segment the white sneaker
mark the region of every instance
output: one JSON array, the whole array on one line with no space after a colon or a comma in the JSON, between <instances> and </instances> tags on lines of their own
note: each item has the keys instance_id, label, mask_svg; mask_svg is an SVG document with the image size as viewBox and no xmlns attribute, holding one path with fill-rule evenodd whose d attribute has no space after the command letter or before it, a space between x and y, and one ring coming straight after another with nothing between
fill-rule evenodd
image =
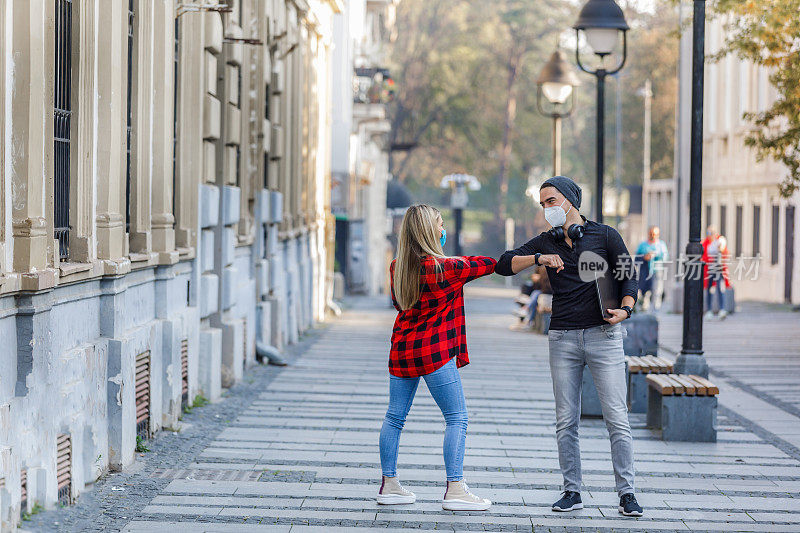
<instances>
[{"instance_id":1,"label":"white sneaker","mask_svg":"<svg viewBox=\"0 0 800 533\"><path fill-rule=\"evenodd\" d=\"M726 310L721 310L718 315L720 320L722 320L726 318L728 314Z\"/></svg>"},{"instance_id":2,"label":"white sneaker","mask_svg":"<svg viewBox=\"0 0 800 533\"><path fill-rule=\"evenodd\" d=\"M713 311L709 310L704 315L704 319L708 320L713 318L714 316L714 315Z\"/></svg>"},{"instance_id":3,"label":"white sneaker","mask_svg":"<svg viewBox=\"0 0 800 533\"><path fill-rule=\"evenodd\" d=\"M382 485L377 496L377 503L385 505L413 504L416 500L416 495L412 492L402 487L399 481L396 477L391 478L387 477L383 477Z\"/></svg>"},{"instance_id":4,"label":"white sneaker","mask_svg":"<svg viewBox=\"0 0 800 533\"><path fill-rule=\"evenodd\" d=\"M471 493L464 480L456 482L448 482L447 489L442 504L443 510L459 511L483 511L488 510L491 506L492 502L487 499L481 498Z\"/></svg>"}]
</instances>

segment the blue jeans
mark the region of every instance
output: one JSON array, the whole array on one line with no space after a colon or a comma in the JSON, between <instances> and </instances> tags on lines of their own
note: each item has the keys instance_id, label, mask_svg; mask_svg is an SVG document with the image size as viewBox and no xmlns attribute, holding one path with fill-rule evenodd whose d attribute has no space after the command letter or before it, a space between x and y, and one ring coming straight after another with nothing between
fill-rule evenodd
<instances>
[{"instance_id":1,"label":"blue jeans","mask_svg":"<svg viewBox=\"0 0 800 533\"><path fill-rule=\"evenodd\" d=\"M717 301L717 308L720 312L725 309L724 303L725 283L723 275L720 271L709 275L708 284L704 291L704 306L706 311L714 309L713 302L711 296L711 289L716 286L715 292Z\"/></svg>"},{"instance_id":2,"label":"blue jeans","mask_svg":"<svg viewBox=\"0 0 800 533\"><path fill-rule=\"evenodd\" d=\"M443 450L447 481L460 481L463 476L463 465L468 419L465 399L459 374L454 358L432 373L423 376L430 392L443 414L446 422ZM420 377L408 378L390 376L389 406L381 430L379 443L382 472L385 477L395 477L400 435L415 395Z\"/></svg>"},{"instance_id":3,"label":"blue jeans","mask_svg":"<svg viewBox=\"0 0 800 533\"><path fill-rule=\"evenodd\" d=\"M619 496L634 492L634 462L632 436L628 417L622 325L606 325L574 330L549 330L550 363L556 409L556 434L560 465L564 481L564 490L580 492L582 482L579 437L578 429L580 420L582 380L585 365L591 373L600 399L603 416L610 437L612 462Z\"/></svg>"}]
</instances>

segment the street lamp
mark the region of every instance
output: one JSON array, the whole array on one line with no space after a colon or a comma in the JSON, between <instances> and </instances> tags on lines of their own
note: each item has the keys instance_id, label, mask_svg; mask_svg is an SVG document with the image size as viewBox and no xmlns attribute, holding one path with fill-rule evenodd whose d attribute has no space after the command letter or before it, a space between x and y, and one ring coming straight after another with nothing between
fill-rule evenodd
<instances>
[{"instance_id":1,"label":"street lamp","mask_svg":"<svg viewBox=\"0 0 800 533\"><path fill-rule=\"evenodd\" d=\"M454 255L458 256L462 256L461 236L463 220L463 209L466 208L468 199L467 189L475 191L480 190L481 186L479 181L475 176L464 174L450 174L441 179L440 187L444 189L451 189L451 207L453 211L455 222L455 230Z\"/></svg>"},{"instance_id":2,"label":"street lamp","mask_svg":"<svg viewBox=\"0 0 800 533\"><path fill-rule=\"evenodd\" d=\"M621 9L614 0L589 0L581 10L578 20L573 27L576 31L576 61L580 69L595 76L597 80L597 137L596 160L597 176L595 213L598 222L602 222L603 216L602 208L604 167L604 105L605 79L607 75L612 75L621 70L625 63L627 52L627 40L626 33L629 28ZM580 60L580 39L582 32L589 45L600 60L600 68L593 70L586 68ZM618 45L620 32L622 34L623 48L619 64L608 70L605 65L605 58L612 54Z\"/></svg>"},{"instance_id":3,"label":"street lamp","mask_svg":"<svg viewBox=\"0 0 800 533\"><path fill-rule=\"evenodd\" d=\"M705 0L694 0L693 30L692 37L692 76L690 172L689 211L689 241L686 247L686 275L684 281L684 300L682 349L674 365L675 373L684 374L693 374L708 377L708 363L703 355L702 342L703 290L703 273L701 234L702 166L703 132L704 47Z\"/></svg>"},{"instance_id":4,"label":"street lamp","mask_svg":"<svg viewBox=\"0 0 800 533\"><path fill-rule=\"evenodd\" d=\"M540 113L553 119L553 175L561 175L561 119L569 115L574 107L574 88L580 85L580 80L560 49L557 49L544 66L537 79L537 107ZM543 95L550 104L550 111L545 110L542 104Z\"/></svg>"}]
</instances>

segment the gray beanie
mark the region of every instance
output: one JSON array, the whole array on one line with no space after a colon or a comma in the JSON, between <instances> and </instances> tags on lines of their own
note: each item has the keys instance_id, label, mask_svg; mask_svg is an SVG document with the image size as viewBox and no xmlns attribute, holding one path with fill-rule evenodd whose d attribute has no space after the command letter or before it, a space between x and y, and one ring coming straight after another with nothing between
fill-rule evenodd
<instances>
[{"instance_id":1,"label":"gray beanie","mask_svg":"<svg viewBox=\"0 0 800 533\"><path fill-rule=\"evenodd\" d=\"M555 176L545 181L540 187L540 189L550 186L555 188L577 209L579 209L581 204L582 192L580 187L571 179L565 176Z\"/></svg>"}]
</instances>

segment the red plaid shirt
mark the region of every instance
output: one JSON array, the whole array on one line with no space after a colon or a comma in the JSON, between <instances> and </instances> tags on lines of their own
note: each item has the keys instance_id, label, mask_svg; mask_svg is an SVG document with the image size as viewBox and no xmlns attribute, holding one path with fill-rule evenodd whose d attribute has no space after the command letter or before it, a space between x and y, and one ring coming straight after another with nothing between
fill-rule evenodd
<instances>
[{"instance_id":1,"label":"red plaid shirt","mask_svg":"<svg viewBox=\"0 0 800 533\"><path fill-rule=\"evenodd\" d=\"M437 272L433 258L423 258L420 278L421 288L420 300L412 307L404 311L400 309L394 295L394 260L390 267L390 273L393 303L399 313L394 324L389 362L389 370L392 375L400 377L419 377L433 372L445 364L453 357L457 357L457 368L469 363L466 341L463 295L463 284L494 272L496 261L490 257L468 256L461 258L446 258L438 260L442 270Z\"/></svg>"}]
</instances>

